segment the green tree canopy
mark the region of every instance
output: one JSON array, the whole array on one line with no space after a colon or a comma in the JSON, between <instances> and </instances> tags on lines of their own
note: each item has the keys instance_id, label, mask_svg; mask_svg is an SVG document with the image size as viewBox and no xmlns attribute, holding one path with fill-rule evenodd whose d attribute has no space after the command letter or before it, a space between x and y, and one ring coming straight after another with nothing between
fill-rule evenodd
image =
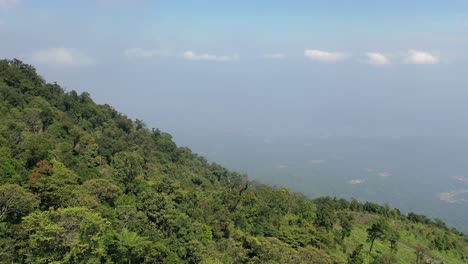
<instances>
[{"instance_id":1,"label":"green tree canopy","mask_svg":"<svg viewBox=\"0 0 468 264\"><path fill-rule=\"evenodd\" d=\"M39 202L37 198L31 193L22 187L15 184L6 184L4 185L0 185L0 221L7 219L15 219L22 216L26 215L31 212L38 207Z\"/></svg>"}]
</instances>

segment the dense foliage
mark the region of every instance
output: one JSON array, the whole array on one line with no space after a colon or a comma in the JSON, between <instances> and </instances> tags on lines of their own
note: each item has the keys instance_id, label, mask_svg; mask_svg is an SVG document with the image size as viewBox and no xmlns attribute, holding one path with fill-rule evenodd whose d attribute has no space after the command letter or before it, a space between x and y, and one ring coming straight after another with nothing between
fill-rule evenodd
<instances>
[{"instance_id":1,"label":"dense foliage","mask_svg":"<svg viewBox=\"0 0 468 264\"><path fill-rule=\"evenodd\" d=\"M1 60L0 65L0 263L412 263L425 261L459 263L468 263L468 238L455 230L447 228L443 222L412 213L405 215L396 209L371 203L325 197L311 200L282 188L275 188L249 181L245 176L227 170L184 148L177 147L170 135L157 129L148 129L141 120L132 121L109 106L95 104L88 93L65 92L57 83L47 83L38 75L33 67L16 60Z\"/></svg>"}]
</instances>

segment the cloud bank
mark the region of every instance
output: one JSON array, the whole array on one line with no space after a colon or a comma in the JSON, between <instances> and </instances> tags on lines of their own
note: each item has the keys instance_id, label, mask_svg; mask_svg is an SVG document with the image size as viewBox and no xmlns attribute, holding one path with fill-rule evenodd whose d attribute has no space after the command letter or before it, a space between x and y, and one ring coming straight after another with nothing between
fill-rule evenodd
<instances>
[{"instance_id":1,"label":"cloud bank","mask_svg":"<svg viewBox=\"0 0 468 264\"><path fill-rule=\"evenodd\" d=\"M30 58L34 63L46 65L57 66L82 66L91 65L95 63L94 59L74 49L65 48L61 47L62 48L53 48L45 50L38 51L32 54Z\"/></svg>"},{"instance_id":2,"label":"cloud bank","mask_svg":"<svg viewBox=\"0 0 468 264\"><path fill-rule=\"evenodd\" d=\"M95 59L82 53L75 49L60 47L35 52L29 58L34 62L40 64L77 66L90 65L95 63ZM308 49L304 51L304 56L309 59L321 62L334 63L340 62L351 58L353 54L342 52L333 52L318 50ZM436 64L440 61L438 57L426 51L410 50L402 55L402 63L409 64ZM239 55L216 55L208 53L196 53L193 51L189 50L182 53L181 58L192 61L203 61L226 62L239 60ZM125 57L131 59L146 59L167 56L173 56L164 51L153 49L146 49L145 48L130 48L123 51ZM363 62L372 65L386 65L391 63L388 55L377 52L364 52L366 58ZM264 59L279 60L287 58L283 53L271 53L262 55Z\"/></svg>"},{"instance_id":3,"label":"cloud bank","mask_svg":"<svg viewBox=\"0 0 468 264\"><path fill-rule=\"evenodd\" d=\"M332 52L317 50L312 50L308 49L304 51L304 56L312 60L314 60L323 62L327 62L331 63L346 60L349 56L348 54L340 52Z\"/></svg>"},{"instance_id":4,"label":"cloud bank","mask_svg":"<svg viewBox=\"0 0 468 264\"><path fill-rule=\"evenodd\" d=\"M405 56L404 59L404 63L409 64L435 64L439 63L439 58L430 53L425 51L413 50L409 50Z\"/></svg>"},{"instance_id":5,"label":"cloud bank","mask_svg":"<svg viewBox=\"0 0 468 264\"><path fill-rule=\"evenodd\" d=\"M209 54L205 53L206 54L197 54L192 51L187 51L183 53L182 57L187 60L196 61L212 61L221 62L234 61L239 59L237 55L229 56L223 55L221 56Z\"/></svg>"},{"instance_id":6,"label":"cloud bank","mask_svg":"<svg viewBox=\"0 0 468 264\"><path fill-rule=\"evenodd\" d=\"M367 61L365 61L369 64L374 65L383 65L388 64L390 63L389 59L385 55L381 53L372 52L368 52L366 53Z\"/></svg>"}]
</instances>

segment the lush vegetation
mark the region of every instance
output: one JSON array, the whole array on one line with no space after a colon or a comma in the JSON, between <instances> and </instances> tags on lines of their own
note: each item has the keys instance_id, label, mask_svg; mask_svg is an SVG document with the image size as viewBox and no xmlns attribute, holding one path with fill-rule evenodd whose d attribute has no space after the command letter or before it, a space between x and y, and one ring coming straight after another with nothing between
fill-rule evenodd
<instances>
[{"instance_id":1,"label":"lush vegetation","mask_svg":"<svg viewBox=\"0 0 468 264\"><path fill-rule=\"evenodd\" d=\"M38 75L33 67L16 60L2 60L0 64L0 263L426 263L427 259L435 263L468 263L468 240L466 236L445 226L443 222L412 213L406 215L388 206L326 197L311 200L299 194L249 181L246 176L232 172L193 153L187 148L177 147L170 135L157 129L148 129L141 120L132 121L109 106L95 104L87 93L66 92L56 83L47 83Z\"/></svg>"}]
</instances>

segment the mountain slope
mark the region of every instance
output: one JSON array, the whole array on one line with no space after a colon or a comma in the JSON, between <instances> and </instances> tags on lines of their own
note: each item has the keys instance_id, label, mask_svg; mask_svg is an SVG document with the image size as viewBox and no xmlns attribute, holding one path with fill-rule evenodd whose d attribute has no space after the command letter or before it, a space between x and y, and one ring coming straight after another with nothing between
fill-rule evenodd
<instances>
[{"instance_id":1,"label":"mountain slope","mask_svg":"<svg viewBox=\"0 0 468 264\"><path fill-rule=\"evenodd\" d=\"M65 92L59 85L47 83L38 75L33 67L16 60L1 60L0 68L0 263L409 263L431 259L435 262L466 263L468 256L468 238L457 231L447 228L443 222L431 220L416 214L403 215L398 210L375 204L326 197L310 200L299 194L249 181L246 177L209 162L189 149L177 147L170 135L157 129L148 129L141 120L132 121L109 106L95 104L88 93Z\"/></svg>"}]
</instances>

